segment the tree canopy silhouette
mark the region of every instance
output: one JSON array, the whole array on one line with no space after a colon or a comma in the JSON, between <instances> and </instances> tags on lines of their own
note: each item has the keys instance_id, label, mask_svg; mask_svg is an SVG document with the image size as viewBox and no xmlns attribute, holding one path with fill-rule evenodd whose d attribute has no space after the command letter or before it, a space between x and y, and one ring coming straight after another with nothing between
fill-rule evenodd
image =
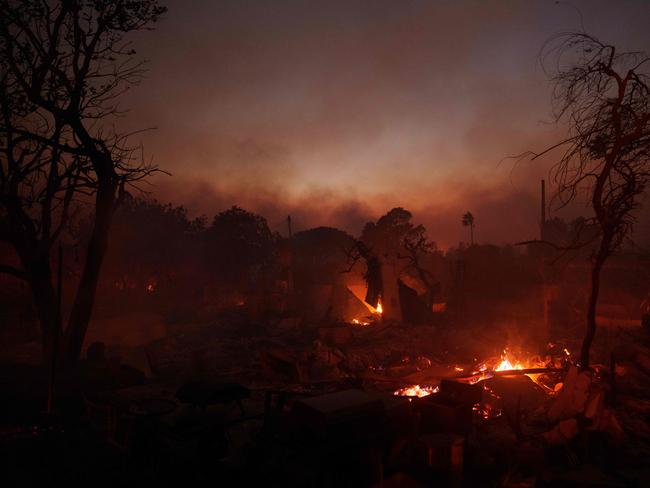
<instances>
[{"instance_id":1,"label":"tree canopy silhouette","mask_svg":"<svg viewBox=\"0 0 650 488\"><path fill-rule=\"evenodd\" d=\"M473 234L474 226L474 217L472 213L468 211L463 215L462 220L462 222L461 220L463 226L469 227L470 231L470 242L472 246L474 243L474 238Z\"/></svg>"},{"instance_id":2,"label":"tree canopy silhouette","mask_svg":"<svg viewBox=\"0 0 650 488\"><path fill-rule=\"evenodd\" d=\"M32 293L43 333L45 357L49 356L60 334L59 312L50 261L53 247L67 227L71 213L81 205L92 207L92 228L85 252L85 260L64 336L64 358L73 363L78 358L92 312L100 270L106 250L113 212L129 185L136 185L157 169L137 158L138 152L127 144L128 135L114 129L120 96L143 77L144 68L126 38L128 33L150 28L166 10L156 0L106 1L101 0L21 1L0 0L0 161L0 239L11 244L20 258L21 268L3 266L2 270L26 280Z\"/></svg>"},{"instance_id":3,"label":"tree canopy silhouette","mask_svg":"<svg viewBox=\"0 0 650 488\"><path fill-rule=\"evenodd\" d=\"M208 266L215 274L218 281L234 285L242 289L258 282L264 273L272 264L277 236L272 233L264 217L234 206L229 209L216 215L211 226L208 228L206 237Z\"/></svg>"},{"instance_id":4,"label":"tree canopy silhouette","mask_svg":"<svg viewBox=\"0 0 650 488\"><path fill-rule=\"evenodd\" d=\"M639 198L646 190L650 177L650 59L646 54L638 52L619 52L615 46L606 44L583 32L571 32L558 35L549 40L542 51L542 63L552 60L551 78L554 83L553 106L556 120L568 122L568 136L539 154L532 153L533 160L556 149L562 152L552 170L552 177L557 187L556 199L562 207L575 200L579 193L586 190L594 216L585 221L585 228L598 228L598 233L590 232L582 245L595 238L597 245L593 257L590 298L588 302L586 332L581 351L581 366L589 367L589 353L596 329L596 309L599 295L601 270L608 257L618 250L631 231L635 220L635 211L639 206ZM577 232L578 240L585 238Z\"/></svg>"},{"instance_id":5,"label":"tree canopy silhouette","mask_svg":"<svg viewBox=\"0 0 650 488\"><path fill-rule=\"evenodd\" d=\"M412 221L412 213L400 206L392 209L375 222L368 222L364 227L361 238L356 248L358 252L357 257L363 257L367 265L366 280L369 286L366 301L374 306L376 302L370 301L381 295L381 270L379 266L382 257L388 254L392 254L403 263L401 271L412 272L428 290L427 297L427 305L432 305L439 284L427 266L426 260L436 249L436 244L428 239L424 225L415 225Z\"/></svg>"}]
</instances>

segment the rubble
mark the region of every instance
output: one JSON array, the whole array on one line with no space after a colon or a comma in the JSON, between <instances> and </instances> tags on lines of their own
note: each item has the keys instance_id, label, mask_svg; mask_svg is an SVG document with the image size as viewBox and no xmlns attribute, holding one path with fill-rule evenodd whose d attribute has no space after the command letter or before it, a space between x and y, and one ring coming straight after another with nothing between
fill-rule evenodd
<instances>
[{"instance_id":1,"label":"rubble","mask_svg":"<svg viewBox=\"0 0 650 488\"><path fill-rule=\"evenodd\" d=\"M122 434L144 420L147 427L136 435L142 438L126 449L143 449L143 445L156 445L158 459L197 463L208 451L217 456L219 469L241 478L253 461L255 473L272 473L271 464L278 466L280 479L290 471L309 483L335 468L366 487L402 478L425 485L474 486L486 478L505 486L533 486L537 483L554 483L567 474L557 468L571 462L581 466L610 451L625 456L625 465L641 465L650 451L650 400L649 376L643 359L650 351L643 337L629 341L629 330L612 346L618 359L582 372L572 361L567 343L538 355L500 344L481 351L476 340L468 340L468 349L449 346L469 337L464 329L377 323L366 326L339 322L310 327L304 325L285 327L286 320L266 330L254 324L243 324L249 335L238 334L239 320L194 326L139 348L107 349L109 363L119 364L120 353L130 365L134 357L146 357L150 370L144 383L94 397L92 402L108 402L111 422L116 422L113 437L129 440ZM589 480L593 473L576 469L572 476ZM336 484L342 480L333 475L328 482Z\"/></svg>"}]
</instances>

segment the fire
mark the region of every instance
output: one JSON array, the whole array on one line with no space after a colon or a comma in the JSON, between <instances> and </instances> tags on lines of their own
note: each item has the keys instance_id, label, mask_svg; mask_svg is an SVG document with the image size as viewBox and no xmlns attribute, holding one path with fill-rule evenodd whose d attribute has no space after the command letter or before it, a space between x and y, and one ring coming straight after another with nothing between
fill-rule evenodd
<instances>
[{"instance_id":1,"label":"fire","mask_svg":"<svg viewBox=\"0 0 650 488\"><path fill-rule=\"evenodd\" d=\"M376 307L372 304L363 300L363 303L368 310L372 314L381 316L383 312L383 306L380 297L377 302Z\"/></svg>"},{"instance_id":2,"label":"fire","mask_svg":"<svg viewBox=\"0 0 650 488\"><path fill-rule=\"evenodd\" d=\"M493 369L493 371L507 371L540 368L547 366L549 358L544 359L537 356L532 356L522 360L513 358L506 347L501 356L500 361ZM526 374L530 379L549 393L556 391L558 391L542 382L542 374L530 374ZM570 352L565 348L562 351L566 358L570 356Z\"/></svg>"},{"instance_id":3,"label":"fire","mask_svg":"<svg viewBox=\"0 0 650 488\"><path fill-rule=\"evenodd\" d=\"M522 364L518 361L514 361L514 365L507 356L507 350L504 350L504 354L501 359L501 362L494 368L494 372L495 371L520 370L524 368Z\"/></svg>"},{"instance_id":4,"label":"fire","mask_svg":"<svg viewBox=\"0 0 650 488\"><path fill-rule=\"evenodd\" d=\"M514 356L506 347L498 359L488 360L475 365L470 375L472 376L458 379L458 381L475 384L493 377L495 372L504 372L529 369L541 368L545 368L549 366L561 367L557 360L553 361L550 357L543 357L531 355L524 355ZM552 391L552 388L542 382L544 374L539 373L528 373L527 375L530 379L543 388L548 391ZM565 358L571 353L564 351ZM461 372L456 366L455 370Z\"/></svg>"},{"instance_id":5,"label":"fire","mask_svg":"<svg viewBox=\"0 0 650 488\"><path fill-rule=\"evenodd\" d=\"M491 405L487 403L477 403L472 408L473 412L481 417L485 420L487 420L498 417L502 416L502 409L496 408Z\"/></svg>"},{"instance_id":6,"label":"fire","mask_svg":"<svg viewBox=\"0 0 650 488\"><path fill-rule=\"evenodd\" d=\"M416 397L421 398L429 395L434 394L439 392L439 387L437 386L434 387L430 386L411 385L407 387L399 389L394 392L394 395L397 396Z\"/></svg>"},{"instance_id":7,"label":"fire","mask_svg":"<svg viewBox=\"0 0 650 488\"><path fill-rule=\"evenodd\" d=\"M362 321L356 318L354 318L353 320L352 318L352 323L356 325L365 326L370 325L370 322L366 321Z\"/></svg>"},{"instance_id":8,"label":"fire","mask_svg":"<svg viewBox=\"0 0 650 488\"><path fill-rule=\"evenodd\" d=\"M155 282L151 282L147 284L145 289L148 293L152 293L154 292L156 287L156 283Z\"/></svg>"},{"instance_id":9,"label":"fire","mask_svg":"<svg viewBox=\"0 0 650 488\"><path fill-rule=\"evenodd\" d=\"M503 350L499 364L494 367L493 370L497 371L520 370L528 368L540 366L538 361L527 361L525 365L517 359L512 359L510 355L507 348Z\"/></svg>"}]
</instances>

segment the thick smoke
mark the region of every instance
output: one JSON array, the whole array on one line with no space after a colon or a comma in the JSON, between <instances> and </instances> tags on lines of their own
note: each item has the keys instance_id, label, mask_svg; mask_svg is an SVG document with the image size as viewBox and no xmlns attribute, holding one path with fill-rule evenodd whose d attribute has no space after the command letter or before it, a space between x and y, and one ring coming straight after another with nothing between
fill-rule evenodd
<instances>
[{"instance_id":1,"label":"thick smoke","mask_svg":"<svg viewBox=\"0 0 650 488\"><path fill-rule=\"evenodd\" d=\"M297 229L331 224L358 235L364 222L378 217L396 205L408 208L430 229L431 238L448 247L468 238L458 219L469 209L477 218L477 237L484 242L511 242L536 236L539 214L538 187L553 159L514 167L507 156L543 148L562 134L562 128L550 124L550 86L537 58L544 41L558 31L581 28L577 9L552 2L437 2L413 1L247 2L225 1L195 1L189 9L182 1L168 1L170 22L161 22L155 35L135 40L150 62L150 74L144 85L123 101L132 111L122 122L128 129L156 125L159 129L144 135L141 142L157 163L175 176L155 179L154 197L186 205L193 213L211 215L234 204L262 214L279 231L290 213ZM630 2L624 12L610 2L573 2L582 12L587 31L624 49L641 49L650 44L644 2Z\"/></svg>"}]
</instances>

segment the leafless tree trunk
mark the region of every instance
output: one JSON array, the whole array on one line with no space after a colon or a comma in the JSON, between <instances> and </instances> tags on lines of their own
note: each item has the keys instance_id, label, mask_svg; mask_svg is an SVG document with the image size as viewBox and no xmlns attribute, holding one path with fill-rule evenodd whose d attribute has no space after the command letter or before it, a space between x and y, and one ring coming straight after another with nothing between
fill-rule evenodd
<instances>
[{"instance_id":1,"label":"leafless tree trunk","mask_svg":"<svg viewBox=\"0 0 650 488\"><path fill-rule=\"evenodd\" d=\"M581 349L580 361L581 365L588 366L590 362L590 352L597 326L596 320L598 299L600 290L600 281L602 269L605 262L610 253L609 248L613 237L603 235L600 246L592 266L591 277L591 286L587 311L587 319L586 330Z\"/></svg>"},{"instance_id":2,"label":"leafless tree trunk","mask_svg":"<svg viewBox=\"0 0 650 488\"><path fill-rule=\"evenodd\" d=\"M62 342L63 361L72 365L79 357L92 312L101 268L106 251L113 212L129 185L138 188L136 183L158 170L153 166L134 159L134 149L126 145L128 134L117 133L112 127L113 117L120 113L116 101L126 88L139 82L144 72L142 63L133 57L135 52L124 38L127 33L149 28L166 10L155 0L144 0L107 2L100 0L22 1L0 0L0 191L0 238L13 246L20 259L22 270L1 264L0 270L26 280L31 290L43 333L43 349L47 365L59 335L59 308L51 270L52 248L67 230L72 207L91 206L92 230L86 251L85 260Z\"/></svg>"},{"instance_id":3,"label":"leafless tree trunk","mask_svg":"<svg viewBox=\"0 0 650 488\"><path fill-rule=\"evenodd\" d=\"M614 46L608 45L583 32L561 34L550 39L543 51L543 61L550 55L554 60L552 79L555 83L554 104L556 120L568 120L568 137L540 153L528 153L533 160L560 148L562 152L552 171L553 180L557 186L555 200L562 207L575 200L580 191L588 190L593 216L585 221L594 223L599 232L598 248L592 259L591 288L586 317L586 329L581 351L581 366L588 369L590 362L590 350L595 336L597 307L601 284L601 273L608 258L619 249L632 229L639 198L645 191L650 181L650 77L648 73L650 58L642 53L619 53ZM593 238L588 242L572 244L572 248L590 244Z\"/></svg>"},{"instance_id":4,"label":"leafless tree trunk","mask_svg":"<svg viewBox=\"0 0 650 488\"><path fill-rule=\"evenodd\" d=\"M64 353L68 362L73 362L79 357L92 312L102 263L106 253L115 200L115 189L109 187L104 190L101 186L97 192L96 197L94 227L92 232L80 281L64 337Z\"/></svg>"}]
</instances>

